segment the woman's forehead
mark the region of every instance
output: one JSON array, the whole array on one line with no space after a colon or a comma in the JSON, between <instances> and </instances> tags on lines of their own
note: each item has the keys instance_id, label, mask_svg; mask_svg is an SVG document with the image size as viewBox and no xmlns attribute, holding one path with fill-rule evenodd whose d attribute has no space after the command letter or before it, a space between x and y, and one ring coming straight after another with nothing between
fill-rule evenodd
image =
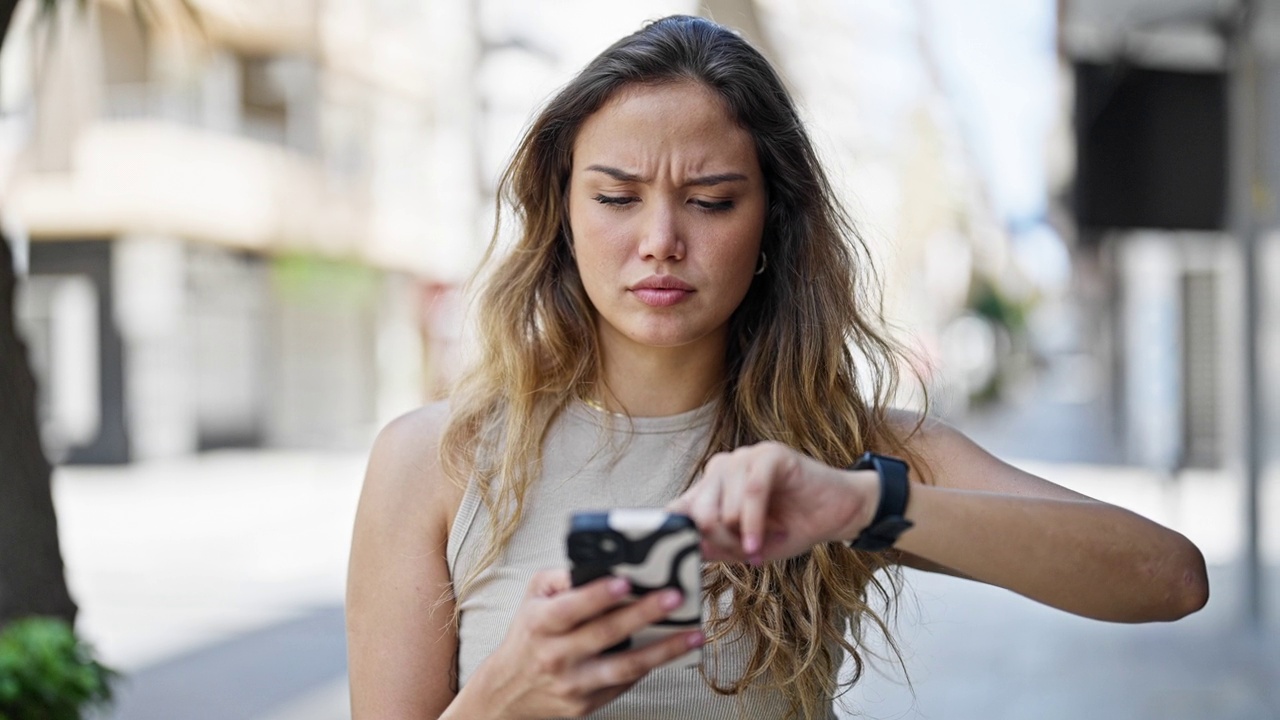
<instances>
[{"instance_id":1,"label":"woman's forehead","mask_svg":"<svg viewBox=\"0 0 1280 720\"><path fill-rule=\"evenodd\" d=\"M744 173L749 167L722 168L718 165L747 166L756 164L755 148L750 133L738 124L721 98L702 83L688 82L634 85L621 89L583 123L574 144L574 170L598 163L621 165L629 172L640 173L648 166L676 161L692 172L737 170Z\"/></svg>"}]
</instances>

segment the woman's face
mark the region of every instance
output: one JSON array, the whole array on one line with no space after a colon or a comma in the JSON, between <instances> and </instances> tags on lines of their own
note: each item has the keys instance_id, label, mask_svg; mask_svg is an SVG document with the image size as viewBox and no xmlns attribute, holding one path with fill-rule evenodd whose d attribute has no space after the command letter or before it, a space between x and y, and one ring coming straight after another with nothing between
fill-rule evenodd
<instances>
[{"instance_id":1,"label":"woman's face","mask_svg":"<svg viewBox=\"0 0 1280 720\"><path fill-rule=\"evenodd\" d=\"M751 135L733 121L719 97L699 83L627 86L582 124L574 145L568 204L575 256L586 292L597 311L599 336L606 350L628 344L669 348L711 343L724 345L728 320L746 294L758 263L766 209L766 191Z\"/></svg>"}]
</instances>

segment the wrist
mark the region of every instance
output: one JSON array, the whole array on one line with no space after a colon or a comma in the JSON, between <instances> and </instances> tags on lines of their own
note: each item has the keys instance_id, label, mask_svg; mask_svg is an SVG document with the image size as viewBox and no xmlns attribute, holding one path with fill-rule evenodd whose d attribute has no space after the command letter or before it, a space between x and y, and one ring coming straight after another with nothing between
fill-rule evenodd
<instances>
[{"instance_id":1,"label":"wrist","mask_svg":"<svg viewBox=\"0 0 1280 720\"><path fill-rule=\"evenodd\" d=\"M875 470L842 470L841 472L846 476L850 491L848 495L851 499L843 521L840 525L833 540L848 544L858 537L862 530L872 523L879 503L881 490L879 476Z\"/></svg>"},{"instance_id":2,"label":"wrist","mask_svg":"<svg viewBox=\"0 0 1280 720\"><path fill-rule=\"evenodd\" d=\"M485 720L508 720L507 716L498 712L492 707L492 703L484 699L484 693L475 692L473 684L469 683L460 690L443 714L440 716L440 720L466 720L474 718L481 718Z\"/></svg>"},{"instance_id":3,"label":"wrist","mask_svg":"<svg viewBox=\"0 0 1280 720\"><path fill-rule=\"evenodd\" d=\"M532 718L514 712L505 689L509 688L509 684L497 681L492 678L493 671L492 662L496 656L491 656L479 666L465 685L461 687L453 702L449 706L441 720L532 720Z\"/></svg>"},{"instance_id":4,"label":"wrist","mask_svg":"<svg viewBox=\"0 0 1280 720\"><path fill-rule=\"evenodd\" d=\"M881 552L893 547L898 538L913 526L913 522L905 517L910 496L909 465L901 459L866 451L849 470L873 470L877 476L879 492L873 517L869 524L865 525L850 545L855 550L874 552Z\"/></svg>"}]
</instances>

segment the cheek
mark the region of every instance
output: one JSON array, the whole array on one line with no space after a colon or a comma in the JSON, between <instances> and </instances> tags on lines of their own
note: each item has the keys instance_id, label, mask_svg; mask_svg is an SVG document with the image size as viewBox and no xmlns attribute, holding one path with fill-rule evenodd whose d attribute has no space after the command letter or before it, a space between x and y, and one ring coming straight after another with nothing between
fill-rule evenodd
<instances>
[{"instance_id":1,"label":"cheek","mask_svg":"<svg viewBox=\"0 0 1280 720\"><path fill-rule=\"evenodd\" d=\"M762 242L762 224L751 219L727 229L717 246L718 252L714 261L718 266L731 270L735 278L741 279L744 283L749 284L758 265Z\"/></svg>"},{"instance_id":2,"label":"cheek","mask_svg":"<svg viewBox=\"0 0 1280 720\"><path fill-rule=\"evenodd\" d=\"M570 232L572 237L574 259L582 285L592 306L598 308L611 302L627 256L624 218L612 210L585 196L581 189L571 187L568 206Z\"/></svg>"},{"instance_id":3,"label":"cheek","mask_svg":"<svg viewBox=\"0 0 1280 720\"><path fill-rule=\"evenodd\" d=\"M574 253L584 284L589 287L604 281L604 274L615 274L620 264L625 260L627 247L625 228L618 218L605 217L601 212L589 208L572 216L571 229L573 236Z\"/></svg>"}]
</instances>

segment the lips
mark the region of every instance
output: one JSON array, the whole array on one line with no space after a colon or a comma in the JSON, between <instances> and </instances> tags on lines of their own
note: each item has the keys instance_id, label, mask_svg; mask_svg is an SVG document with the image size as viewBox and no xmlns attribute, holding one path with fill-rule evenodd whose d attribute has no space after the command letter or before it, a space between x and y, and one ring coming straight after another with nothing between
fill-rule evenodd
<instances>
[{"instance_id":1,"label":"lips","mask_svg":"<svg viewBox=\"0 0 1280 720\"><path fill-rule=\"evenodd\" d=\"M678 303L686 299L694 293L695 289L690 285L670 275L652 275L632 285L629 289L640 301L647 305L655 307L667 307Z\"/></svg>"},{"instance_id":2,"label":"lips","mask_svg":"<svg viewBox=\"0 0 1280 720\"><path fill-rule=\"evenodd\" d=\"M650 289L665 290L679 290L689 292L695 291L692 286L671 275L651 275L632 286L632 290Z\"/></svg>"}]
</instances>

